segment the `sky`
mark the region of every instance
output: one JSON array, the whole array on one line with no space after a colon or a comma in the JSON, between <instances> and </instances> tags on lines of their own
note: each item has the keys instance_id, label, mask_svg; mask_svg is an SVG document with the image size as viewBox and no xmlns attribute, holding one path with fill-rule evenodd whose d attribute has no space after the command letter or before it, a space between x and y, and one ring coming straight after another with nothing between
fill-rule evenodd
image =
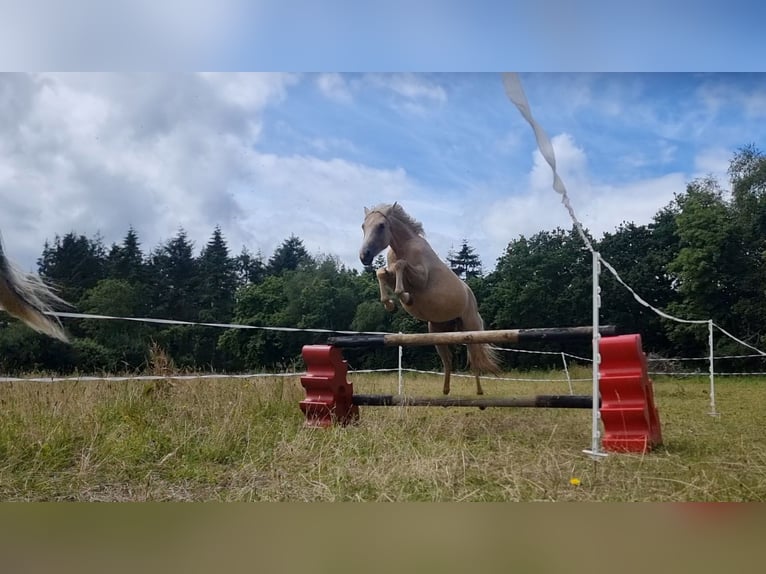
<instances>
[{"instance_id":1,"label":"sky","mask_svg":"<svg viewBox=\"0 0 766 574\"><path fill-rule=\"evenodd\" d=\"M442 258L466 240L490 271L512 239L572 225L552 186L552 174L537 151L532 131L505 94L500 73L153 73L0 74L0 225L7 253L26 270L34 270L44 242L69 232L102 237L107 247L122 240L132 225L146 253L184 229L199 251L219 225L233 255L244 247L267 258L291 234L300 237L311 254L336 255L346 267L362 269L358 258L364 207L397 201L424 225L427 239ZM521 73L520 77L533 113L553 141L558 167L580 221L597 237L626 221L645 224L694 178L712 175L728 189L727 166L735 150L749 143L766 150L766 74L650 73Z\"/></svg>"},{"instance_id":2,"label":"sky","mask_svg":"<svg viewBox=\"0 0 766 574\"><path fill-rule=\"evenodd\" d=\"M763 69L763 37L761 24L766 16L766 6L752 0L707 1L687 0L649 0L616 2L612 0L365 0L119 0L24 0L0 0L0 64L4 70L138 70L391 71L518 70L537 71L672 71L689 70L742 71Z\"/></svg>"}]
</instances>

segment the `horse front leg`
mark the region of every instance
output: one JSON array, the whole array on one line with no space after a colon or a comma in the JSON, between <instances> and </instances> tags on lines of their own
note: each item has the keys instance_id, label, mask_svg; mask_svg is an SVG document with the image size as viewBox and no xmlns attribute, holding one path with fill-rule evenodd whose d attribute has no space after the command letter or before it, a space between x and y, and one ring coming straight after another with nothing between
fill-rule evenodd
<instances>
[{"instance_id":1,"label":"horse front leg","mask_svg":"<svg viewBox=\"0 0 766 574\"><path fill-rule=\"evenodd\" d=\"M410 304L412 299L410 293L405 291L404 282L404 273L407 267L407 261L399 259L395 262L392 269L395 276L394 294L405 304Z\"/></svg>"},{"instance_id":2,"label":"horse front leg","mask_svg":"<svg viewBox=\"0 0 766 574\"><path fill-rule=\"evenodd\" d=\"M385 268L379 268L376 272L376 276L379 284L381 301L387 311L392 312L395 310L395 304L390 294L391 289L394 287L394 278L390 272Z\"/></svg>"},{"instance_id":3,"label":"horse front leg","mask_svg":"<svg viewBox=\"0 0 766 574\"><path fill-rule=\"evenodd\" d=\"M395 275L395 281L394 292L403 304L412 304L412 296L410 292L405 290L405 271L407 275L407 283L416 290L420 290L424 289L427 283L428 275L426 268L422 265L412 265L402 258L393 263L392 269Z\"/></svg>"}]
</instances>

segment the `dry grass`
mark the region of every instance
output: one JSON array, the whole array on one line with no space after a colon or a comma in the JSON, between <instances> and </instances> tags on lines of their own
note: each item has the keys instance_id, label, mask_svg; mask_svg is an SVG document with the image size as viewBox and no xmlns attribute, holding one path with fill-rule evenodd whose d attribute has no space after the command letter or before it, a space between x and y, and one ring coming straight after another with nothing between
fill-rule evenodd
<instances>
[{"instance_id":1,"label":"dry grass","mask_svg":"<svg viewBox=\"0 0 766 574\"><path fill-rule=\"evenodd\" d=\"M590 411L527 409L363 408L360 424L349 428L304 429L297 404L304 394L297 377L214 381L177 381L158 392L147 392L143 382L6 383L0 387L0 500L142 501L147 500L375 501L713 501L766 500L766 436L760 424L766 405L766 383L754 379L720 380L718 386L718 417L708 416L707 381L663 379L654 383L666 446L649 455L612 455L600 462L591 461L580 452L590 444ZM567 384L485 381L487 395L565 394ZM352 375L357 392L395 392L395 375ZM442 382L429 375L406 375L407 393L437 395ZM454 383L453 394L470 396L474 388L471 379ZM588 395L589 383L578 383L576 392ZM579 478L581 486L571 486L570 478Z\"/></svg>"}]
</instances>

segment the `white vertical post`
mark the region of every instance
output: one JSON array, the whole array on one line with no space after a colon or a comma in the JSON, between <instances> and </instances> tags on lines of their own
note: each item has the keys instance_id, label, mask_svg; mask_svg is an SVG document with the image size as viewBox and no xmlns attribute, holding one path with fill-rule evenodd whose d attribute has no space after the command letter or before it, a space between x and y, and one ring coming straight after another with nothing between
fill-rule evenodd
<instances>
[{"instance_id":1,"label":"white vertical post","mask_svg":"<svg viewBox=\"0 0 766 574\"><path fill-rule=\"evenodd\" d=\"M570 395L573 395L573 389L570 375L566 359L565 354L564 352L561 352L561 356L568 384L569 392Z\"/></svg>"},{"instance_id":2,"label":"white vertical post","mask_svg":"<svg viewBox=\"0 0 766 574\"><path fill-rule=\"evenodd\" d=\"M399 345L398 350L398 394L401 395L403 394L403 374L402 367L403 347Z\"/></svg>"},{"instance_id":3,"label":"white vertical post","mask_svg":"<svg viewBox=\"0 0 766 574\"><path fill-rule=\"evenodd\" d=\"M599 324L599 313L601 304L599 279L600 275L600 254L594 250L592 254L592 321L593 325L592 346L593 369L592 376L592 426L591 449L583 451L595 459L608 456L600 448L600 416L599 407L600 401L599 378L600 357L599 346L600 339Z\"/></svg>"},{"instance_id":4,"label":"white vertical post","mask_svg":"<svg viewBox=\"0 0 766 574\"><path fill-rule=\"evenodd\" d=\"M714 355L713 321L711 318L708 322L708 333L709 355L710 402L710 416L719 416L716 410L715 393Z\"/></svg>"}]
</instances>

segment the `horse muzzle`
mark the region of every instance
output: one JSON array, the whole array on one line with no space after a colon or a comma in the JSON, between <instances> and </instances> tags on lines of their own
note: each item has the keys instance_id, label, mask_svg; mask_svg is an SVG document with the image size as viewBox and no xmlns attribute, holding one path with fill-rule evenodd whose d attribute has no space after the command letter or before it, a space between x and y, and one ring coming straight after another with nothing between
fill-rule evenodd
<instances>
[{"instance_id":1,"label":"horse muzzle","mask_svg":"<svg viewBox=\"0 0 766 574\"><path fill-rule=\"evenodd\" d=\"M360 259L364 266L369 266L372 262L374 257L374 253L369 249L365 249L359 252Z\"/></svg>"}]
</instances>

